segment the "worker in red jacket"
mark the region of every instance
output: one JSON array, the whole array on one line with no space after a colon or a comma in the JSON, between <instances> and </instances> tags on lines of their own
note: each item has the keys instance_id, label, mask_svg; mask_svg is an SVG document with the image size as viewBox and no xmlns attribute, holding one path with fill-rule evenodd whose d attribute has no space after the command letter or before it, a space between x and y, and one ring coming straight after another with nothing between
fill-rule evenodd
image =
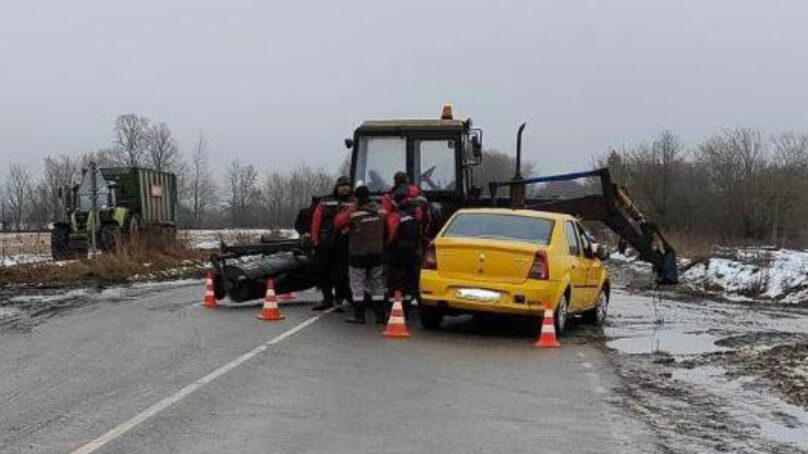
<instances>
[{"instance_id":1,"label":"worker in red jacket","mask_svg":"<svg viewBox=\"0 0 808 454\"><path fill-rule=\"evenodd\" d=\"M388 293L392 301L396 292L401 292L405 316L409 315L413 299L417 297L421 255L423 242L425 212L427 203L426 198L420 195L412 197L413 192L399 189L392 194L390 221L390 229L392 233L387 255L388 273ZM391 305L388 305L388 312Z\"/></svg>"},{"instance_id":2,"label":"worker in red jacket","mask_svg":"<svg viewBox=\"0 0 808 454\"><path fill-rule=\"evenodd\" d=\"M394 183L392 188L382 197L382 207L389 213L395 212L394 199L397 193L400 196L404 195L411 200L421 196L421 190L414 184L409 183L407 174L401 170L394 175ZM423 224L426 219L426 205L419 207L415 214L418 218L418 221Z\"/></svg>"},{"instance_id":3,"label":"worker in red jacket","mask_svg":"<svg viewBox=\"0 0 808 454\"><path fill-rule=\"evenodd\" d=\"M322 198L317 205L312 216L311 235L311 240L315 258L318 285L323 297L323 301L312 309L318 311L326 310L336 304L338 311L342 311L342 304L350 301L350 293L348 285L348 239L343 230L336 227L334 222L337 215L343 210L355 203L350 178L343 176L338 179L333 191L332 195Z\"/></svg>"}]
</instances>

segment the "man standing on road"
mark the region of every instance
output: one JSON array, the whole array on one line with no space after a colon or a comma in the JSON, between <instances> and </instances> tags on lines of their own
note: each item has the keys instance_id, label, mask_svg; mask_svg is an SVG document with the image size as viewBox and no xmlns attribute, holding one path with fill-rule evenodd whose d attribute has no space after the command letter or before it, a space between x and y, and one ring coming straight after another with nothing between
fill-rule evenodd
<instances>
[{"instance_id":1,"label":"man standing on road","mask_svg":"<svg viewBox=\"0 0 808 454\"><path fill-rule=\"evenodd\" d=\"M340 176L337 181L332 195L322 198L316 207L312 218L311 233L311 240L315 256L318 286L323 296L323 301L312 309L316 311L322 311L337 305L337 311L342 311L342 303L350 300L348 281L348 240L347 235L336 227L334 222L338 213L355 203L353 196L351 183L349 178L345 176Z\"/></svg>"},{"instance_id":2,"label":"man standing on road","mask_svg":"<svg viewBox=\"0 0 808 454\"><path fill-rule=\"evenodd\" d=\"M394 211L388 215L390 219L391 240L388 250L387 260L388 268L388 294L392 300L397 290L402 294L405 315L409 316L412 300L417 294L423 231L423 213L426 209L426 198L422 196L410 197L405 188L399 188L392 194ZM388 303L387 310L391 307Z\"/></svg>"},{"instance_id":3,"label":"man standing on road","mask_svg":"<svg viewBox=\"0 0 808 454\"><path fill-rule=\"evenodd\" d=\"M386 211L375 201L371 199L368 188L360 184L355 191L357 201L356 205L339 213L335 222L338 229L347 229L349 238L350 272L350 284L353 297L353 316L345 321L352 323L365 323L365 312L368 305L372 305L376 316L376 323L384 323L383 308L385 293L383 262L387 216Z\"/></svg>"}]
</instances>

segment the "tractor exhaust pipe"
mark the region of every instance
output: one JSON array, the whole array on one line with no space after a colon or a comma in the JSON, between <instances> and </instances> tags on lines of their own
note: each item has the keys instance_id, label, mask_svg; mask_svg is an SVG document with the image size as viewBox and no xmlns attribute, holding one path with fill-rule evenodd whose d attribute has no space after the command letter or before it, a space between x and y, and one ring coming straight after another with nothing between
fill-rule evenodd
<instances>
[{"instance_id":1,"label":"tractor exhaust pipe","mask_svg":"<svg viewBox=\"0 0 808 454\"><path fill-rule=\"evenodd\" d=\"M518 129L517 138L516 163L515 171L514 180L522 180L521 169L522 142L522 135L524 130L526 126L526 122L523 122Z\"/></svg>"},{"instance_id":2,"label":"tractor exhaust pipe","mask_svg":"<svg viewBox=\"0 0 808 454\"><path fill-rule=\"evenodd\" d=\"M518 129L517 138L516 167L514 177L510 186L510 199L511 209L521 209L525 207L526 191L526 186L524 182L521 173L522 138L523 132L526 126L526 122L523 122Z\"/></svg>"}]
</instances>

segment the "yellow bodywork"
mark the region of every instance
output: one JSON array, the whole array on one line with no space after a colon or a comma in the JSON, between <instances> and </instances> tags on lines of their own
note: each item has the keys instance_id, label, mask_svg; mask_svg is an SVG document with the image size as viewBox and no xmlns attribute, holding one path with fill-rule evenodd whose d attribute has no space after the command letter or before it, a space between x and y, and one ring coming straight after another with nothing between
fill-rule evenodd
<instances>
[{"instance_id":1,"label":"yellow bodywork","mask_svg":"<svg viewBox=\"0 0 808 454\"><path fill-rule=\"evenodd\" d=\"M579 225L574 217L564 214L528 210L492 209L460 209L446 224L434 241L437 259L437 270L422 269L420 276L420 304L442 307L461 312L483 312L541 316L546 307L556 308L562 296L568 291L568 312L583 312L594 308L597 298L608 278L608 273L599 259L586 256L582 246L578 255L572 254L567 241L567 229L578 232ZM464 213L484 213L511 216L530 216L554 221L548 245L510 240L449 237L443 235L455 217ZM545 252L549 265L549 280L528 279L528 274L538 250Z\"/></svg>"}]
</instances>

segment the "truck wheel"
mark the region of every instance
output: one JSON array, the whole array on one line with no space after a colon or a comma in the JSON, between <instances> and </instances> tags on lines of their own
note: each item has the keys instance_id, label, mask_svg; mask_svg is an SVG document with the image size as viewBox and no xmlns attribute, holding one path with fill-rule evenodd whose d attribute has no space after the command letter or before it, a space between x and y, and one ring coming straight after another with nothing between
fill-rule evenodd
<instances>
[{"instance_id":1,"label":"truck wheel","mask_svg":"<svg viewBox=\"0 0 808 454\"><path fill-rule=\"evenodd\" d=\"M419 304L418 309L420 323L425 330L438 330L444 317L444 313L438 309L421 304Z\"/></svg>"},{"instance_id":2,"label":"truck wheel","mask_svg":"<svg viewBox=\"0 0 808 454\"><path fill-rule=\"evenodd\" d=\"M100 250L106 252L110 251L114 249L118 239L119 230L117 224L103 224L99 230L98 237Z\"/></svg>"},{"instance_id":3,"label":"truck wheel","mask_svg":"<svg viewBox=\"0 0 808 454\"><path fill-rule=\"evenodd\" d=\"M67 260L70 255L70 247L69 242L70 228L66 225L62 225L56 224L51 232L51 245L52 257L54 261Z\"/></svg>"}]
</instances>

